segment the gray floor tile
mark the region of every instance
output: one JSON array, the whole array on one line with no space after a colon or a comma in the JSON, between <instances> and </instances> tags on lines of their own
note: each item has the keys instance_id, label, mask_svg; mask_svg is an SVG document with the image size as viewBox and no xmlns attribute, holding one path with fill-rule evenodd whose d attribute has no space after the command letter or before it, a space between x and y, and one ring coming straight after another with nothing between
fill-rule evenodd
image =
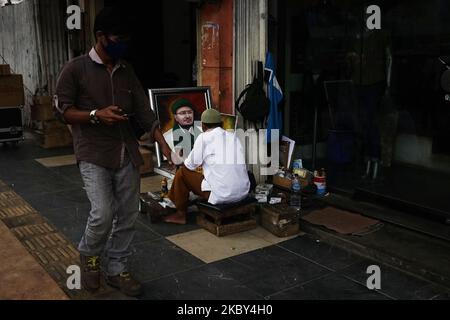
<instances>
[{"instance_id":1,"label":"gray floor tile","mask_svg":"<svg viewBox=\"0 0 450 320\"><path fill-rule=\"evenodd\" d=\"M135 274L137 279L141 281L148 281L172 274L173 273L184 271L197 266L203 265L205 263L198 259L164 239L161 239L153 241L149 241L134 245L132 245L133 255L130 261L131 262L132 270Z\"/></svg>"},{"instance_id":2,"label":"gray floor tile","mask_svg":"<svg viewBox=\"0 0 450 320\"><path fill-rule=\"evenodd\" d=\"M361 258L339 248L332 246L321 241L317 241L307 236L303 236L278 244L280 246L298 254L308 259L310 259L333 270L337 270L342 269L350 265L361 261Z\"/></svg>"},{"instance_id":3,"label":"gray floor tile","mask_svg":"<svg viewBox=\"0 0 450 320\"><path fill-rule=\"evenodd\" d=\"M211 265L206 265L191 270L146 283L145 287L146 294L143 298L147 299L158 300L218 300L253 300L255 299L260 300L264 298L238 281L224 274L224 272Z\"/></svg>"},{"instance_id":4,"label":"gray floor tile","mask_svg":"<svg viewBox=\"0 0 450 320\"><path fill-rule=\"evenodd\" d=\"M332 274L332 275L309 282L289 289L270 296L271 299L280 300L385 300L389 298L375 291L370 290L366 287L336 274Z\"/></svg>"},{"instance_id":5,"label":"gray floor tile","mask_svg":"<svg viewBox=\"0 0 450 320\"><path fill-rule=\"evenodd\" d=\"M233 274L232 270L230 274L241 282L261 295L266 296L301 283L305 282L330 273L330 271L305 259L287 251L281 248L272 246L270 247L244 254L230 259L246 267L249 271L244 274Z\"/></svg>"}]
</instances>

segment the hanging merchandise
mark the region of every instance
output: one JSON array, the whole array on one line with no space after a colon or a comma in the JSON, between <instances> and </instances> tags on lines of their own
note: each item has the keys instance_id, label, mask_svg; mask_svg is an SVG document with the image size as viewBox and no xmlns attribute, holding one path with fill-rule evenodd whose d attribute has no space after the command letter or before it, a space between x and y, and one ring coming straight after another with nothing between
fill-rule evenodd
<instances>
[{"instance_id":1,"label":"hanging merchandise","mask_svg":"<svg viewBox=\"0 0 450 320\"><path fill-rule=\"evenodd\" d=\"M275 70L275 66L271 52L267 52L266 59L265 71L269 73L268 82L268 95L270 102L270 110L267 121L267 142L271 144L272 134L271 136L272 130L279 130L281 137L281 132L283 128L283 115L279 107L280 104L283 99L283 93L281 88L276 77Z\"/></svg>"},{"instance_id":2,"label":"hanging merchandise","mask_svg":"<svg viewBox=\"0 0 450 320\"><path fill-rule=\"evenodd\" d=\"M258 61L257 73L255 75L252 83L246 86L246 87L241 93L236 102L236 109L240 112L244 119L254 122L263 121L268 114L270 109L270 102L265 93L264 88L264 79L263 66L262 62Z\"/></svg>"}]
</instances>

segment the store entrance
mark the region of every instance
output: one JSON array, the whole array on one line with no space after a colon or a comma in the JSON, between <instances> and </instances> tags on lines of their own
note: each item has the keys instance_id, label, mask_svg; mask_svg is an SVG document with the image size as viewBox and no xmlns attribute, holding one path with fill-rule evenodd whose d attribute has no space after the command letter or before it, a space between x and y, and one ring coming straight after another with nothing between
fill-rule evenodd
<instances>
[{"instance_id":1,"label":"store entrance","mask_svg":"<svg viewBox=\"0 0 450 320\"><path fill-rule=\"evenodd\" d=\"M138 77L145 88L167 88L196 86L195 68L197 43L196 34L196 9L195 4L182 0L135 1L132 5L125 5L123 1L111 0L105 0L105 6L118 6L123 14L123 18L130 26L132 37L131 49L128 59L133 66Z\"/></svg>"},{"instance_id":2,"label":"store entrance","mask_svg":"<svg viewBox=\"0 0 450 320\"><path fill-rule=\"evenodd\" d=\"M444 222L450 218L450 202L442 200L450 198L450 151L449 147L450 105L441 86L442 64L440 57L450 55L450 9L447 1L362 1L272 1L268 2L270 10L269 29L269 47L277 59L278 79L285 93L285 134L297 142L296 158L302 158L309 169L326 168L328 175L328 185L331 191L342 192L364 201L376 201ZM369 30L366 26L366 9L368 4L380 6L382 16L381 30ZM315 110L318 116L315 126Z\"/></svg>"}]
</instances>

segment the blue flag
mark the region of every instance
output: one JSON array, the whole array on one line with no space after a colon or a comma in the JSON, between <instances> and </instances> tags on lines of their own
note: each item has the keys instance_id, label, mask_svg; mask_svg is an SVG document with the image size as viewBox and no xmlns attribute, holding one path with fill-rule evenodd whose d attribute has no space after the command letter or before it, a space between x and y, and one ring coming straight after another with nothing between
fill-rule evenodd
<instances>
[{"instance_id":1,"label":"blue flag","mask_svg":"<svg viewBox=\"0 0 450 320\"><path fill-rule=\"evenodd\" d=\"M270 75L268 83L268 97L270 101L270 110L267 123L267 142L270 143L271 139L271 131L269 130L275 129L282 130L283 126L283 117L282 113L279 108L279 105L283 98L283 93L275 75L275 68L272 55L270 52L267 52L265 69ZM280 134L281 137L281 131Z\"/></svg>"}]
</instances>

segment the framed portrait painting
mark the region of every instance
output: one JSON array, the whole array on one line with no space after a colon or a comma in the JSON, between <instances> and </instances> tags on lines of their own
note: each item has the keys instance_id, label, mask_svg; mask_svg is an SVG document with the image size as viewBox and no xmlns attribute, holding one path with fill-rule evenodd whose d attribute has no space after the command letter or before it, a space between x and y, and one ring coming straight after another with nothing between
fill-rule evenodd
<instances>
[{"instance_id":1,"label":"framed portrait painting","mask_svg":"<svg viewBox=\"0 0 450 320\"><path fill-rule=\"evenodd\" d=\"M202 113L207 109L211 108L211 100L210 87L192 87L190 88L178 88L150 89L149 92L151 108L155 113L159 121L161 131L166 141L171 149L178 154L181 145L188 143L192 146L196 138L201 132L201 123L200 118ZM158 145L156 145L157 168L164 167L164 160L162 154Z\"/></svg>"},{"instance_id":2,"label":"framed portrait painting","mask_svg":"<svg viewBox=\"0 0 450 320\"><path fill-rule=\"evenodd\" d=\"M232 115L224 114L222 112L221 116L223 129L226 130L235 131L237 127L237 117Z\"/></svg>"}]
</instances>

